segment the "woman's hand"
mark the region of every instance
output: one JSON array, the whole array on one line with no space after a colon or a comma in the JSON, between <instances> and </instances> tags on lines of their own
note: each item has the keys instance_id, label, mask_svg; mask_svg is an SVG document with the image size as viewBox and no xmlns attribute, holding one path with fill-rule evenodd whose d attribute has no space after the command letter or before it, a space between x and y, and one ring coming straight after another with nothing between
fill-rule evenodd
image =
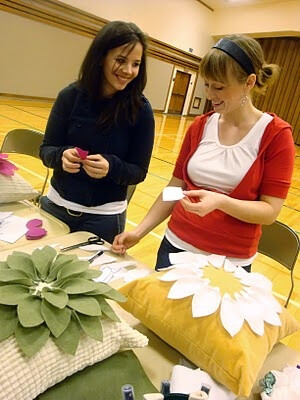
<instances>
[{"instance_id":1,"label":"woman's hand","mask_svg":"<svg viewBox=\"0 0 300 400\"><path fill-rule=\"evenodd\" d=\"M215 192L206 190L191 190L189 191L183 191L183 193L186 197L181 200L180 201L184 209L189 212L194 213L202 217L206 216L206 215L215 210L220 208L223 203L225 195L220 193ZM193 202L189 199L194 197L198 197L197 202Z\"/></svg>"},{"instance_id":2,"label":"woman's hand","mask_svg":"<svg viewBox=\"0 0 300 400\"><path fill-rule=\"evenodd\" d=\"M140 241L140 237L133 231L129 232L124 232L120 234L115 237L111 248L114 253L121 254L125 254L127 249L134 246L136 244Z\"/></svg>"},{"instance_id":3,"label":"woman's hand","mask_svg":"<svg viewBox=\"0 0 300 400\"><path fill-rule=\"evenodd\" d=\"M109 170L109 162L103 157L99 154L95 154L97 155L88 155L86 159L82 161L83 167L83 168L87 174L88 175L93 178L98 179L102 178L106 176Z\"/></svg>"},{"instance_id":4,"label":"woman's hand","mask_svg":"<svg viewBox=\"0 0 300 400\"><path fill-rule=\"evenodd\" d=\"M69 173L77 173L80 171L81 161L75 148L71 148L65 150L62 155L62 166L63 170Z\"/></svg>"}]
</instances>

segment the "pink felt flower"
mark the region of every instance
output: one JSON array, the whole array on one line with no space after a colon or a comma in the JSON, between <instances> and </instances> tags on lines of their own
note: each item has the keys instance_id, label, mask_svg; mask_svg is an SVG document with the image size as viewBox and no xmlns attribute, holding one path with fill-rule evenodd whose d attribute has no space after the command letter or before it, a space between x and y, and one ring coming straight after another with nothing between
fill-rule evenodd
<instances>
[{"instance_id":1,"label":"pink felt flower","mask_svg":"<svg viewBox=\"0 0 300 400\"><path fill-rule=\"evenodd\" d=\"M0 174L8 176L12 176L14 175L14 171L18 169L14 164L7 160L6 159L8 158L8 154L6 154L0 153Z\"/></svg>"},{"instance_id":2,"label":"pink felt flower","mask_svg":"<svg viewBox=\"0 0 300 400\"><path fill-rule=\"evenodd\" d=\"M85 160L89 152L89 151L84 150L78 147L75 147L77 151L78 155L81 158L79 159Z\"/></svg>"}]
</instances>

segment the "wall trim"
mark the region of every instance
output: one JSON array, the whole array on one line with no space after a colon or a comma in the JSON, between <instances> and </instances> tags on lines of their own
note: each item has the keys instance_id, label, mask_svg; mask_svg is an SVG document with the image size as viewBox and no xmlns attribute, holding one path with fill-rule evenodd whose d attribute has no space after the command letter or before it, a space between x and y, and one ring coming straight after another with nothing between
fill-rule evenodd
<instances>
[{"instance_id":1,"label":"wall trim","mask_svg":"<svg viewBox=\"0 0 300 400\"><path fill-rule=\"evenodd\" d=\"M0 93L0 98L3 97L13 99L19 99L31 101L32 100L45 101L50 102L54 102L55 100L55 98L45 97L28 95L24 95L9 93Z\"/></svg>"},{"instance_id":2,"label":"wall trim","mask_svg":"<svg viewBox=\"0 0 300 400\"><path fill-rule=\"evenodd\" d=\"M36 21L40 22L81 35L93 38L102 27L109 21L79 9L56 0L0 0L0 10L12 13ZM201 58L195 55L153 38L149 37L149 41L148 54L163 61L173 64L188 68L197 72Z\"/></svg>"}]
</instances>

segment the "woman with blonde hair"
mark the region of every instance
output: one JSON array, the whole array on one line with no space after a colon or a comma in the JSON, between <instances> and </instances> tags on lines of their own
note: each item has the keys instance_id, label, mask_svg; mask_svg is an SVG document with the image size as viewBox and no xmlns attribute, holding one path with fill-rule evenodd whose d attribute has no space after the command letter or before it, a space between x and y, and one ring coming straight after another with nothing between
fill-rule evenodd
<instances>
[{"instance_id":1,"label":"woman with blonde hair","mask_svg":"<svg viewBox=\"0 0 300 400\"><path fill-rule=\"evenodd\" d=\"M156 270L170 265L169 253L188 251L205 254L210 253L224 255L233 263L250 271L252 261L255 257L261 233L261 225L274 223L286 198L291 181L294 159L294 144L290 125L272 113L262 112L253 105L251 95L255 90L264 91L277 77L279 69L276 65L266 63L262 49L257 40L241 35L231 35L220 40L201 61L200 73L205 83L207 97L212 103L213 111L196 118L188 130L181 148L169 186L176 186L183 189L184 198L179 201L163 202L161 194L144 219L133 231L123 233L115 238L113 246L114 251L122 254L162 221L171 215L165 235L158 252Z\"/></svg>"}]
</instances>

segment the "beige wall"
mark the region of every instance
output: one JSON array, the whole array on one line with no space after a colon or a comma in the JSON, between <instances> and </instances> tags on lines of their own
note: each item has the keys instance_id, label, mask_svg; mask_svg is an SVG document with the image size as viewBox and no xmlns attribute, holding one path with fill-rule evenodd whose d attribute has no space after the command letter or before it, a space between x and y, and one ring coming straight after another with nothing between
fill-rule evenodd
<instances>
[{"instance_id":1,"label":"beige wall","mask_svg":"<svg viewBox=\"0 0 300 400\"><path fill-rule=\"evenodd\" d=\"M213 12L201 4L196 0L95 0L62 0L63 2L108 20L122 20L135 22L140 28L154 38L170 44L187 52L191 47L195 55L202 56L207 52L213 42L211 37Z\"/></svg>"},{"instance_id":2,"label":"beige wall","mask_svg":"<svg viewBox=\"0 0 300 400\"><path fill-rule=\"evenodd\" d=\"M214 22L212 32L212 36L221 36L232 33L246 33L250 34L263 33L267 36L273 32L298 32L299 36L300 26L300 0L294 0L290 1L284 1L280 3L264 4L260 4L254 7L255 6L232 7L220 10L214 12Z\"/></svg>"},{"instance_id":3,"label":"beige wall","mask_svg":"<svg viewBox=\"0 0 300 400\"><path fill-rule=\"evenodd\" d=\"M149 99L153 108L160 111L163 111L165 106L165 101L167 97L170 81L172 76L173 66L172 64L150 57L148 57L148 61L147 70L148 70L147 77L147 85L144 91L145 96Z\"/></svg>"},{"instance_id":4,"label":"beige wall","mask_svg":"<svg viewBox=\"0 0 300 400\"><path fill-rule=\"evenodd\" d=\"M76 79L79 67L86 51L91 41L89 38L66 31L41 23L6 12L0 10L0 47L1 51L0 72L0 93L6 93L55 98L59 90Z\"/></svg>"}]
</instances>

